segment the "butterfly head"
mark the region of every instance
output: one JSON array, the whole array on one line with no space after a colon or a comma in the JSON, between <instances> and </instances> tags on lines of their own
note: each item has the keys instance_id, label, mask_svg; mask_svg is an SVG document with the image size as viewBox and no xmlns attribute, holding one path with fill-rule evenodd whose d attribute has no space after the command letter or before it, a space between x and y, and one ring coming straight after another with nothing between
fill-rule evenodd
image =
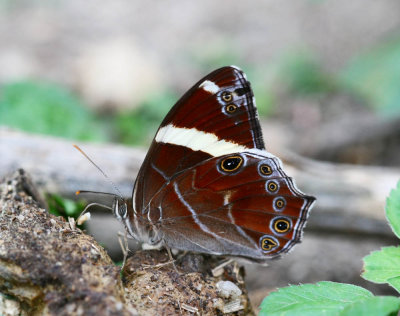
<instances>
[{"instance_id":1,"label":"butterfly head","mask_svg":"<svg viewBox=\"0 0 400 316\"><path fill-rule=\"evenodd\" d=\"M112 210L114 215L118 220L123 221L127 218L128 212L128 207L126 201L125 201L120 197L116 195L114 198L112 206Z\"/></svg>"}]
</instances>

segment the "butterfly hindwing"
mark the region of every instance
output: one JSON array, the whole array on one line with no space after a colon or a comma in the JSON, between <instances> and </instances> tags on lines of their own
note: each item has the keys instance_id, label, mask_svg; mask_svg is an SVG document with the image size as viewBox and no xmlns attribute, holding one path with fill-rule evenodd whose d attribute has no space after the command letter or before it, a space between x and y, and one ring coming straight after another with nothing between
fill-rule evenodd
<instances>
[{"instance_id":1,"label":"butterfly hindwing","mask_svg":"<svg viewBox=\"0 0 400 316\"><path fill-rule=\"evenodd\" d=\"M151 202L149 217L154 223L158 223L161 236L170 247L201 252L240 256L262 261L286 252L300 240L301 232L309 210L314 198L301 193L282 169L278 159L261 150L256 153L248 152L237 153L209 159L175 177ZM153 209L157 209L154 215L151 213Z\"/></svg>"}]
</instances>

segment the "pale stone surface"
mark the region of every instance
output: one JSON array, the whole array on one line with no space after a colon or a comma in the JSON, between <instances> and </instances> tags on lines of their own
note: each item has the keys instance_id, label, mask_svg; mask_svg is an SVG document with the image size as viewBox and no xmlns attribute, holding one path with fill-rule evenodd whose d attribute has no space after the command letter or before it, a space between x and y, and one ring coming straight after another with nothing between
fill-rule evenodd
<instances>
[{"instance_id":1,"label":"pale stone surface","mask_svg":"<svg viewBox=\"0 0 400 316\"><path fill-rule=\"evenodd\" d=\"M5 316L28 316L28 315L25 311L21 310L21 308L20 303L10 298L8 298L0 293L0 315Z\"/></svg>"},{"instance_id":2,"label":"pale stone surface","mask_svg":"<svg viewBox=\"0 0 400 316\"><path fill-rule=\"evenodd\" d=\"M218 290L219 290L221 296L227 298L232 298L234 299L240 296L242 293L238 286L233 283L229 281L219 281L216 285Z\"/></svg>"}]
</instances>

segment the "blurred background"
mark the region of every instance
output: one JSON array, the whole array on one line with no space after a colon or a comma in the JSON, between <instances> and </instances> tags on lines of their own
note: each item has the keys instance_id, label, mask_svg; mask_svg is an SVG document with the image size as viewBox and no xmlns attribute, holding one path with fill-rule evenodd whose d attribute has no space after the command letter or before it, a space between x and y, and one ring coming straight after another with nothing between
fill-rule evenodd
<instances>
[{"instance_id":1,"label":"blurred background","mask_svg":"<svg viewBox=\"0 0 400 316\"><path fill-rule=\"evenodd\" d=\"M298 168L298 159L308 161L300 165L300 187L319 199L306 230L304 243L281 261L274 261L269 268L248 266L248 283L255 305L272 289L292 283L328 280L361 284L378 293L389 293L390 289L373 287L359 277L363 256L385 244L397 244L384 219L384 198L400 177L400 2L395 0L302 0L279 2L270 0L246 2L242 1L140 1L116 0L107 2L68 0L0 0L0 124L4 133L0 145L0 156L10 152L9 130L24 131L17 137L29 139L30 135L44 135L67 139L73 142L117 143L138 148L141 160L163 117L182 94L202 77L218 67L233 64L243 69L253 86L261 119L267 149L275 154L290 153L286 158ZM13 161L2 165L1 174L11 171L9 166L30 168ZM376 203L359 204L360 200L370 201L378 190L382 191ZM57 167L68 171L69 161L57 160ZM126 173L126 169L113 172L108 169L110 177L118 180L117 172ZM133 170L127 185L131 191L135 175ZM117 169L125 165L116 160L109 162ZM49 190L64 196L70 194L55 189ZM321 181L325 181L325 191L320 192ZM327 221L333 224L326 230L323 225ZM356 202L350 198L359 193ZM71 185L69 192L79 189ZM315 170L314 179L308 175ZM66 204L61 198L56 203ZM354 185L348 190L349 181Z\"/></svg>"}]
</instances>

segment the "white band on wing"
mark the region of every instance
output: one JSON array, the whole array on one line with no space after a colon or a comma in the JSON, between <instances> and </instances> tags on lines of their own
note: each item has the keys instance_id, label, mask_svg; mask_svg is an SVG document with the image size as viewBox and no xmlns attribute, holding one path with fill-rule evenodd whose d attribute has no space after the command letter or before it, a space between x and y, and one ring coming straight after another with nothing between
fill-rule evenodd
<instances>
[{"instance_id":1,"label":"white band on wing","mask_svg":"<svg viewBox=\"0 0 400 316\"><path fill-rule=\"evenodd\" d=\"M195 128L186 128L176 127L170 124L161 128L160 128L155 138L157 142L167 143L177 145L188 147L194 151L203 151L215 157L233 153L249 151L250 148L233 142L221 139L221 140L214 134L200 131Z\"/></svg>"}]
</instances>

